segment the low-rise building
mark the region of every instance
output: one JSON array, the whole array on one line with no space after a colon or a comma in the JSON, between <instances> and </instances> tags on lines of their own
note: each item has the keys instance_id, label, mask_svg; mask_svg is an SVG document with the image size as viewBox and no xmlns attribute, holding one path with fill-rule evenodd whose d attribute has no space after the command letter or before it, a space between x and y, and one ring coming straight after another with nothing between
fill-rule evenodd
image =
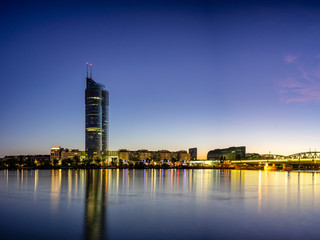
<instances>
[{"instance_id":1,"label":"low-rise building","mask_svg":"<svg viewBox=\"0 0 320 240\"><path fill-rule=\"evenodd\" d=\"M171 160L172 159L171 152L167 150L160 150L159 152L158 150L159 157L159 161L162 163L169 163Z\"/></svg>"},{"instance_id":2,"label":"low-rise building","mask_svg":"<svg viewBox=\"0 0 320 240\"><path fill-rule=\"evenodd\" d=\"M166 164L170 164L174 163L179 165L188 163L190 160L190 155L187 151L183 150L175 152L171 152L167 150L149 151L145 149L138 150L136 151L132 151L125 149L120 149L118 153L119 153L119 158L120 162L125 163L131 163L135 164L139 162L143 162L144 164L159 165Z\"/></svg>"},{"instance_id":3,"label":"low-rise building","mask_svg":"<svg viewBox=\"0 0 320 240\"><path fill-rule=\"evenodd\" d=\"M63 161L68 159L72 159L77 156L79 157L80 160L80 158L81 152L77 149L62 149L61 154L61 161Z\"/></svg>"},{"instance_id":4,"label":"low-rise building","mask_svg":"<svg viewBox=\"0 0 320 240\"><path fill-rule=\"evenodd\" d=\"M149 161L152 160L152 153L147 150L141 149L143 150L138 150L137 153L138 151L138 156L140 161L147 161L145 160Z\"/></svg>"},{"instance_id":5,"label":"low-rise building","mask_svg":"<svg viewBox=\"0 0 320 240\"><path fill-rule=\"evenodd\" d=\"M78 156L80 161L82 161L85 157L85 152L78 149L67 149L62 148L59 146L53 146L51 147L50 158L51 164L61 164L63 160L72 159L77 156Z\"/></svg>"},{"instance_id":6,"label":"low-rise building","mask_svg":"<svg viewBox=\"0 0 320 240\"><path fill-rule=\"evenodd\" d=\"M209 151L207 155L207 159L210 160L222 160L220 161L227 160L238 160L245 159L246 153L246 148L245 146L242 146L238 147L233 147L222 149L217 149Z\"/></svg>"},{"instance_id":7,"label":"low-rise building","mask_svg":"<svg viewBox=\"0 0 320 240\"><path fill-rule=\"evenodd\" d=\"M121 149L118 151L119 155L119 160L126 161L127 163L130 159L130 152L126 149Z\"/></svg>"},{"instance_id":8,"label":"low-rise building","mask_svg":"<svg viewBox=\"0 0 320 240\"><path fill-rule=\"evenodd\" d=\"M118 164L119 162L119 151L107 151L106 154L106 159L104 161L105 164Z\"/></svg>"},{"instance_id":9,"label":"low-rise building","mask_svg":"<svg viewBox=\"0 0 320 240\"><path fill-rule=\"evenodd\" d=\"M179 162L184 161L184 162L186 161L190 161L190 155L187 151L183 150L179 151L178 152L178 161L181 161Z\"/></svg>"}]
</instances>

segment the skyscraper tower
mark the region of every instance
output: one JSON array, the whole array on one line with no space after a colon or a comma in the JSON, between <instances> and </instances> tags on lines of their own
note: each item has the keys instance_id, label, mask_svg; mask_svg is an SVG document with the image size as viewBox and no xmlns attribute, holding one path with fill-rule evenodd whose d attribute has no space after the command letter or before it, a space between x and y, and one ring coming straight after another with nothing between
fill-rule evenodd
<instances>
[{"instance_id":1,"label":"skyscraper tower","mask_svg":"<svg viewBox=\"0 0 320 240\"><path fill-rule=\"evenodd\" d=\"M88 70L88 62L87 64L87 75L86 79L85 102L86 127L85 136L85 147L88 158L93 158L98 156L102 153L105 153L108 149L108 131L109 121L108 117L109 103L109 93L105 89L105 85L95 82L92 78L92 64L90 64L90 76Z\"/></svg>"}]
</instances>

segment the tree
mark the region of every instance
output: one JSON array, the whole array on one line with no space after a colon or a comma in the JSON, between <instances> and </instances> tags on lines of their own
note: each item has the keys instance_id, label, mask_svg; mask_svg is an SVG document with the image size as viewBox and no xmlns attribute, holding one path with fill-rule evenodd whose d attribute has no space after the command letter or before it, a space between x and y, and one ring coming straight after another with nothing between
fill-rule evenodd
<instances>
[{"instance_id":1,"label":"tree","mask_svg":"<svg viewBox=\"0 0 320 240\"><path fill-rule=\"evenodd\" d=\"M135 168L145 168L145 164L142 162L138 161L135 165Z\"/></svg>"},{"instance_id":2,"label":"tree","mask_svg":"<svg viewBox=\"0 0 320 240\"><path fill-rule=\"evenodd\" d=\"M51 161L48 159L44 159L46 160L42 160L41 163L41 167L44 168L50 168L51 166Z\"/></svg>"},{"instance_id":3,"label":"tree","mask_svg":"<svg viewBox=\"0 0 320 240\"><path fill-rule=\"evenodd\" d=\"M18 159L14 158L10 158L6 160L6 162L8 166L8 168L16 168L17 167L16 164L18 163Z\"/></svg>"},{"instance_id":4,"label":"tree","mask_svg":"<svg viewBox=\"0 0 320 240\"><path fill-rule=\"evenodd\" d=\"M62 166L67 167L73 164L73 160L68 158L66 160L65 158L62 162Z\"/></svg>"},{"instance_id":5,"label":"tree","mask_svg":"<svg viewBox=\"0 0 320 240\"><path fill-rule=\"evenodd\" d=\"M119 167L122 167L123 165L123 160L119 159Z\"/></svg>"},{"instance_id":6,"label":"tree","mask_svg":"<svg viewBox=\"0 0 320 240\"><path fill-rule=\"evenodd\" d=\"M92 159L85 158L82 162L82 166L87 167L89 167L92 161Z\"/></svg>"},{"instance_id":7,"label":"tree","mask_svg":"<svg viewBox=\"0 0 320 240\"><path fill-rule=\"evenodd\" d=\"M28 167L32 167L33 169L36 165L35 162L36 161L30 158L29 157L26 161L26 166Z\"/></svg>"},{"instance_id":8,"label":"tree","mask_svg":"<svg viewBox=\"0 0 320 240\"><path fill-rule=\"evenodd\" d=\"M73 158L73 164L77 166L79 165L80 161L80 157L77 155L76 154Z\"/></svg>"},{"instance_id":9,"label":"tree","mask_svg":"<svg viewBox=\"0 0 320 240\"><path fill-rule=\"evenodd\" d=\"M57 166L59 162L59 160L58 159L54 159L53 163L55 167L56 166Z\"/></svg>"},{"instance_id":10,"label":"tree","mask_svg":"<svg viewBox=\"0 0 320 240\"><path fill-rule=\"evenodd\" d=\"M111 166L116 166L116 161L117 159L116 158L112 158L111 161Z\"/></svg>"},{"instance_id":11,"label":"tree","mask_svg":"<svg viewBox=\"0 0 320 240\"><path fill-rule=\"evenodd\" d=\"M100 156L99 156L95 158L95 162L99 165L101 164L102 160Z\"/></svg>"},{"instance_id":12,"label":"tree","mask_svg":"<svg viewBox=\"0 0 320 240\"><path fill-rule=\"evenodd\" d=\"M4 168L5 166L4 161L0 161L0 168Z\"/></svg>"}]
</instances>

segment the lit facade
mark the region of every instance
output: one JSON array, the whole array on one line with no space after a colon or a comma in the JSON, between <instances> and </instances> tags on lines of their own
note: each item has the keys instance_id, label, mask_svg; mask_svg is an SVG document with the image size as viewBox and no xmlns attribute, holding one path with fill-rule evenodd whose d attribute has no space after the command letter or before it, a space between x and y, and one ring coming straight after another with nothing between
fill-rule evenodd
<instances>
[{"instance_id":1,"label":"lit facade","mask_svg":"<svg viewBox=\"0 0 320 240\"><path fill-rule=\"evenodd\" d=\"M170 151L166 150L162 150L158 151L159 153L159 160L162 161L171 161L172 156Z\"/></svg>"},{"instance_id":2,"label":"lit facade","mask_svg":"<svg viewBox=\"0 0 320 240\"><path fill-rule=\"evenodd\" d=\"M121 149L120 151L119 149L119 159L125 161L129 161L130 159L129 151L125 149Z\"/></svg>"},{"instance_id":3,"label":"lit facade","mask_svg":"<svg viewBox=\"0 0 320 240\"><path fill-rule=\"evenodd\" d=\"M190 161L190 154L186 151L182 150L178 152L178 161L181 161L185 162Z\"/></svg>"},{"instance_id":4,"label":"lit facade","mask_svg":"<svg viewBox=\"0 0 320 240\"><path fill-rule=\"evenodd\" d=\"M108 164L108 163L117 162L119 161L119 151L107 151L105 155L105 159L103 161Z\"/></svg>"},{"instance_id":5,"label":"lit facade","mask_svg":"<svg viewBox=\"0 0 320 240\"><path fill-rule=\"evenodd\" d=\"M108 129L109 121L108 117L109 105L109 93L105 90L105 86L101 84L94 81L91 75L89 78L88 75L86 79L85 102L85 116L86 120L85 141L85 147L88 158L92 158L97 157L104 153L108 150Z\"/></svg>"},{"instance_id":6,"label":"lit facade","mask_svg":"<svg viewBox=\"0 0 320 240\"><path fill-rule=\"evenodd\" d=\"M50 159L51 163L54 163L55 160L58 161L62 160L61 159L61 147L59 146L52 146L51 148L50 155Z\"/></svg>"},{"instance_id":7,"label":"lit facade","mask_svg":"<svg viewBox=\"0 0 320 240\"><path fill-rule=\"evenodd\" d=\"M63 149L61 152L61 161L63 161L67 159L73 159L74 157L78 156L80 160L81 152L77 149Z\"/></svg>"},{"instance_id":8,"label":"lit facade","mask_svg":"<svg viewBox=\"0 0 320 240\"><path fill-rule=\"evenodd\" d=\"M63 163L61 162L67 159L72 159L77 156L79 157L79 159L83 158L84 156L84 152L77 149L68 149L62 148L59 146L52 146L51 149L50 156L50 160L53 165L55 159L59 165L60 164Z\"/></svg>"},{"instance_id":9,"label":"lit facade","mask_svg":"<svg viewBox=\"0 0 320 240\"><path fill-rule=\"evenodd\" d=\"M138 156L140 161L149 160L153 159L152 158L152 153L147 150L138 150Z\"/></svg>"}]
</instances>

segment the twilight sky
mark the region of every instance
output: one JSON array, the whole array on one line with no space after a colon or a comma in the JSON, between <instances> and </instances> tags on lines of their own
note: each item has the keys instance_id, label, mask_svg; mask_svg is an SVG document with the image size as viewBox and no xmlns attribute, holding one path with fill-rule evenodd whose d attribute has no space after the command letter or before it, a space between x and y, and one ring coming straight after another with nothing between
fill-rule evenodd
<instances>
[{"instance_id":1,"label":"twilight sky","mask_svg":"<svg viewBox=\"0 0 320 240\"><path fill-rule=\"evenodd\" d=\"M101 3L89 1L59 2L27 2L8 1L2 4L0 11L0 51L1 77L0 100L0 156L19 154L49 153L51 145L59 145L63 147L84 149L84 92L87 61L93 64L93 79L105 84L110 94L110 150L125 148L132 150L144 149L155 150L161 149L178 150L198 147L199 157L204 158L210 149L242 145L247 146L247 152L288 154L303 151L320 150L320 6L316 1L173 1L105 1Z\"/></svg>"}]
</instances>

